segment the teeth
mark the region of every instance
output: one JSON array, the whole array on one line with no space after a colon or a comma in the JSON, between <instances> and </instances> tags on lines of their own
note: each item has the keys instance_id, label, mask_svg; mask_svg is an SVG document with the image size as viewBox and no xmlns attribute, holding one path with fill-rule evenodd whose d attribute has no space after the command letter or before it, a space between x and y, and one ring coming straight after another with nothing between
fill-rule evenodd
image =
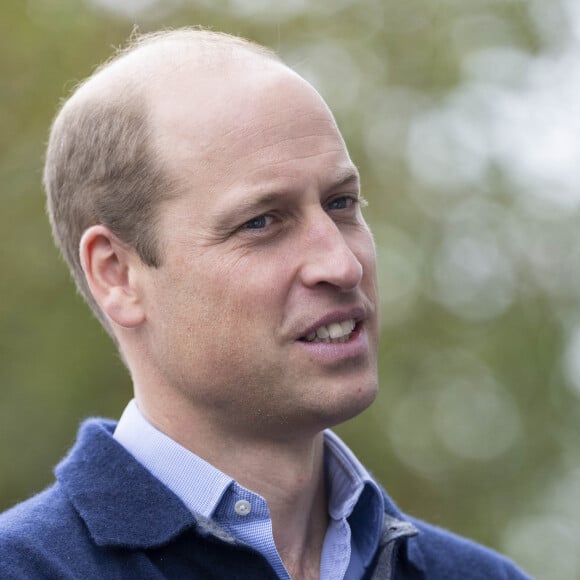
<instances>
[{"instance_id":1,"label":"teeth","mask_svg":"<svg viewBox=\"0 0 580 580\"><path fill-rule=\"evenodd\" d=\"M305 337L308 342L316 341L319 342L346 342L354 329L356 324L354 320L350 319L339 323L332 323L328 325L323 325Z\"/></svg>"},{"instance_id":2,"label":"teeth","mask_svg":"<svg viewBox=\"0 0 580 580\"><path fill-rule=\"evenodd\" d=\"M326 339L330 337L330 331L329 327L325 326L321 326L316 330L316 334L318 338L322 339Z\"/></svg>"},{"instance_id":3,"label":"teeth","mask_svg":"<svg viewBox=\"0 0 580 580\"><path fill-rule=\"evenodd\" d=\"M351 320L353 319L342 322L341 324L343 335L349 334L354 330L355 324L354 320Z\"/></svg>"},{"instance_id":4,"label":"teeth","mask_svg":"<svg viewBox=\"0 0 580 580\"><path fill-rule=\"evenodd\" d=\"M342 337L344 333L343 332L342 325L339 323L331 323L328 327L328 331L330 335L330 338L335 339ZM317 333L318 335L318 330Z\"/></svg>"}]
</instances>

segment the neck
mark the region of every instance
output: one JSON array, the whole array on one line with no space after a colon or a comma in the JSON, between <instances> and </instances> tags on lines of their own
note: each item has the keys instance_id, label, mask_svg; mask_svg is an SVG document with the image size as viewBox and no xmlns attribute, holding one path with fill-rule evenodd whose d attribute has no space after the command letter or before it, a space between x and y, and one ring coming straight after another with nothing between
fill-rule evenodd
<instances>
[{"instance_id":1,"label":"neck","mask_svg":"<svg viewBox=\"0 0 580 580\"><path fill-rule=\"evenodd\" d=\"M324 472L323 449L323 435L320 433L309 441L293 442L282 448L279 443L274 446L250 451L253 459L240 470L235 478L241 485L258 493L267 501L271 515L274 539L278 552L292 578L318 578L322 548L328 524L328 515Z\"/></svg>"},{"instance_id":2,"label":"neck","mask_svg":"<svg viewBox=\"0 0 580 580\"><path fill-rule=\"evenodd\" d=\"M204 429L202 417L188 418L185 423L180 413L163 416L156 412L151 414L146 404L138 399L140 410L152 424L182 445L233 478L242 486L260 495L267 501L271 517L274 540L279 554L291 577L304 578L319 578L322 547L328 524L328 516L324 470L324 442L322 433L299 436L294 433L286 438L275 438L243 437L239 432L235 434L217 433L214 428Z\"/></svg>"}]
</instances>

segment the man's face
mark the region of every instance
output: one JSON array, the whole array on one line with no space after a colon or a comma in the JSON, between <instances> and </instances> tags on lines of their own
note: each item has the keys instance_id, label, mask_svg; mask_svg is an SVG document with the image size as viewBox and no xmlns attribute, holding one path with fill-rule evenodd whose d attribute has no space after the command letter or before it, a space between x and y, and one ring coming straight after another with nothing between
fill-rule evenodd
<instances>
[{"instance_id":1,"label":"man's face","mask_svg":"<svg viewBox=\"0 0 580 580\"><path fill-rule=\"evenodd\" d=\"M377 386L376 355L379 332L374 244L360 210L358 177L332 116L316 92L301 79L276 64L261 67L244 75L222 71L201 83L183 78L164 85L156 96L153 111L156 144L168 171L182 183L183 195L161 207L159 230L162 267L148 270L146 292L148 357L155 370L157 383L211 423L237 431L288 432L288 428L318 430L344 420L366 408L374 398Z\"/></svg>"}]
</instances>

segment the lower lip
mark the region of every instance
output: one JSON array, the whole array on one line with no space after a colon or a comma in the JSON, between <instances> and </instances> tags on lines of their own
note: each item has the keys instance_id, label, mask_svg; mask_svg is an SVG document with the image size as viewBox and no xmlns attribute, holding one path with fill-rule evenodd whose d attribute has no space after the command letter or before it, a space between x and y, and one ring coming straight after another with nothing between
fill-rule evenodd
<instances>
[{"instance_id":1,"label":"lower lip","mask_svg":"<svg viewBox=\"0 0 580 580\"><path fill-rule=\"evenodd\" d=\"M369 349L368 336L362 324L358 324L347 342L316 342L298 341L298 343L312 358L318 360L323 363L335 363L360 358L366 357Z\"/></svg>"}]
</instances>

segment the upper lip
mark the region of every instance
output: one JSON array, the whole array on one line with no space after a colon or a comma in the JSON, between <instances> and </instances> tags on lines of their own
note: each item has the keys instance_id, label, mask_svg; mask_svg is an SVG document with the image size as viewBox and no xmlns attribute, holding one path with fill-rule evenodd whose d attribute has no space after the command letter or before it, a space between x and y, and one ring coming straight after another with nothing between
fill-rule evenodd
<instances>
[{"instance_id":1,"label":"upper lip","mask_svg":"<svg viewBox=\"0 0 580 580\"><path fill-rule=\"evenodd\" d=\"M345 310L336 310L325 315L320 318L315 322L307 327L299 333L298 339L304 338L310 334L316 331L319 327L328 325L334 323L338 323L353 319L357 323L367 318L367 314L364 308L359 306L358 306Z\"/></svg>"}]
</instances>

